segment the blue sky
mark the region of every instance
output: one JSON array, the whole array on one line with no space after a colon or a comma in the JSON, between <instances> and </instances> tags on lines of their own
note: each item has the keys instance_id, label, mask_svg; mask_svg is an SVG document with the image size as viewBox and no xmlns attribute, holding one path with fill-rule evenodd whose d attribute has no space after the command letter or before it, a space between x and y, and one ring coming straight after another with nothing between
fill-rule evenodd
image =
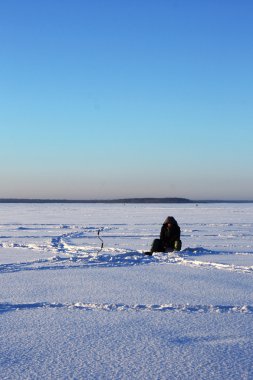
<instances>
[{"instance_id":1,"label":"blue sky","mask_svg":"<svg viewBox=\"0 0 253 380\"><path fill-rule=\"evenodd\" d=\"M1 158L0 173L0 197L61 198L104 198L146 196L157 197L187 197L193 199L253 199L252 153L253 137L253 64L253 2L249 0L130 0L126 1L112 0L21 0L0 1L0 104Z\"/></svg>"}]
</instances>

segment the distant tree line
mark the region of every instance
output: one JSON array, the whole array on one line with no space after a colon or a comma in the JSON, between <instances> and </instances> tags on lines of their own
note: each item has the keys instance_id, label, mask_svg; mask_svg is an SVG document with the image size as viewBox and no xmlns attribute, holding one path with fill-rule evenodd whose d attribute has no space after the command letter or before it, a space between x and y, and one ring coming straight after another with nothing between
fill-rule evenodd
<instances>
[{"instance_id":1,"label":"distant tree line","mask_svg":"<svg viewBox=\"0 0 253 380\"><path fill-rule=\"evenodd\" d=\"M112 199L108 199L102 200L98 199L88 200L81 200L59 199L31 199L9 198L0 198L0 203L74 203L78 204L83 203L97 203L118 204L133 204L164 203L173 203L190 204L195 203L193 204L210 203L253 203L253 200L192 200L185 198L180 198L176 197L170 198L169 197L163 198L153 198L134 198Z\"/></svg>"}]
</instances>

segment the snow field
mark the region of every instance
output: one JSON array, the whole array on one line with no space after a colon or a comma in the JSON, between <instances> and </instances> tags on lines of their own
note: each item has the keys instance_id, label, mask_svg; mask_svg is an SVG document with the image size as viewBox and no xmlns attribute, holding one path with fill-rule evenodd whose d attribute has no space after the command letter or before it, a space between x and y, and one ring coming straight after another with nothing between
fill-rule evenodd
<instances>
[{"instance_id":1,"label":"snow field","mask_svg":"<svg viewBox=\"0 0 253 380\"><path fill-rule=\"evenodd\" d=\"M252 355L253 303L253 253L252 244L253 222L253 205L224 204L214 205L40 205L1 205L0 238L0 284L1 288L0 317L1 346L0 351L1 379L225 379L253 379ZM183 250L177 254L166 254L158 253L150 257L142 254L159 234L162 222L169 215L173 215L178 221L182 232ZM101 244L97 236L98 229L104 242L104 249L99 252Z\"/></svg>"}]
</instances>

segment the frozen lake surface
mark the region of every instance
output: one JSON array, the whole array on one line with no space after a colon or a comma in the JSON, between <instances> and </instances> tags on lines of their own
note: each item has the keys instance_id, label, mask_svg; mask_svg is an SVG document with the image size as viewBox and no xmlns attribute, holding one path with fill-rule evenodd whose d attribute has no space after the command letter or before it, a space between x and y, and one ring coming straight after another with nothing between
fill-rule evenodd
<instances>
[{"instance_id":1,"label":"frozen lake surface","mask_svg":"<svg viewBox=\"0 0 253 380\"><path fill-rule=\"evenodd\" d=\"M0 319L1 344L0 351L1 379L201 379L253 379L253 204L201 204L197 205L165 204L125 205L107 204L0 204ZM181 228L182 251L178 253L158 253L148 257L142 253L148 251L153 239L159 236L161 225L168 215L175 216ZM98 231L104 243L102 251Z\"/></svg>"}]
</instances>

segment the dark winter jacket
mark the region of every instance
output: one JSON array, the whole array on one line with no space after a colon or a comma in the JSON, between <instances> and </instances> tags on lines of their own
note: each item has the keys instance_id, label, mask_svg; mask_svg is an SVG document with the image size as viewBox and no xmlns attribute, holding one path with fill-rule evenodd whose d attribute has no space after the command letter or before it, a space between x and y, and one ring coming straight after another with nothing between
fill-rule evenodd
<instances>
[{"instance_id":1,"label":"dark winter jacket","mask_svg":"<svg viewBox=\"0 0 253 380\"><path fill-rule=\"evenodd\" d=\"M162 247L165 250L169 249L174 248L174 245L175 241L180 240L180 228L177 223L177 221L173 218L175 217L167 217L161 229L160 235L160 239Z\"/></svg>"}]
</instances>

